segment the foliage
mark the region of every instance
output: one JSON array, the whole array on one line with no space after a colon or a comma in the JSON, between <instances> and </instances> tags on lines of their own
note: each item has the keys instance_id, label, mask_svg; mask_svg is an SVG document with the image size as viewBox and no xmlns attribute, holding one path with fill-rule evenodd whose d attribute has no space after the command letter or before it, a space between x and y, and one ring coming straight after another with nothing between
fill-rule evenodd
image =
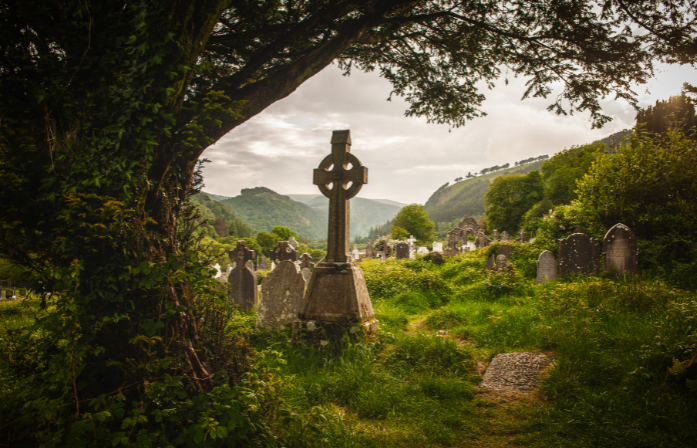
<instances>
[{"instance_id":1,"label":"foliage","mask_svg":"<svg viewBox=\"0 0 697 448\"><path fill-rule=\"evenodd\" d=\"M587 145L571 147L556 154L551 158L543 163L541 169L545 184L545 198L555 205L569 204L573 200L577 198L576 190L578 181L589 171L593 163L607 153L607 147L603 144L594 143Z\"/></svg>"},{"instance_id":2,"label":"foliage","mask_svg":"<svg viewBox=\"0 0 697 448\"><path fill-rule=\"evenodd\" d=\"M521 227L528 232L534 232L541 226L545 215L552 213L553 205L549 199L546 198L534 205L527 211L523 217Z\"/></svg>"},{"instance_id":3,"label":"foliage","mask_svg":"<svg viewBox=\"0 0 697 448\"><path fill-rule=\"evenodd\" d=\"M391 229L402 229L406 231L408 235L413 235L420 244L430 243L434 237L433 233L435 225L429 217L428 213L424 210L424 206L419 204L412 204L406 206L401 209L394 219L394 223ZM391 231L393 238L400 239L395 232Z\"/></svg>"},{"instance_id":4,"label":"foliage","mask_svg":"<svg viewBox=\"0 0 697 448\"><path fill-rule=\"evenodd\" d=\"M485 196L488 227L515 234L521 226L524 215L531 207L542 199L544 187L541 175L538 171L532 171L525 175L515 174L500 176L493 180Z\"/></svg>"},{"instance_id":5,"label":"foliage","mask_svg":"<svg viewBox=\"0 0 697 448\"><path fill-rule=\"evenodd\" d=\"M637 124L643 124L647 132L656 133L664 133L671 129L676 132L680 132L687 133L691 131L694 132L697 125L697 116L695 111L694 102L683 92L678 96L672 96L667 100L656 100L655 106L649 106L638 111L636 117Z\"/></svg>"},{"instance_id":6,"label":"foliage","mask_svg":"<svg viewBox=\"0 0 697 448\"><path fill-rule=\"evenodd\" d=\"M221 232L216 226L216 232L221 239L229 235L238 239L248 237L254 235L254 229L245 221L237 216L232 209L228 206L212 199L206 193L200 193L192 196L192 201L197 205L202 217L208 220L223 218L228 228L227 235L223 235L225 231Z\"/></svg>"},{"instance_id":7,"label":"foliage","mask_svg":"<svg viewBox=\"0 0 697 448\"><path fill-rule=\"evenodd\" d=\"M288 241L291 237L295 237L299 235L288 227L280 226L275 226L272 230L271 228L271 233L273 233L279 236L282 241Z\"/></svg>"}]
</instances>

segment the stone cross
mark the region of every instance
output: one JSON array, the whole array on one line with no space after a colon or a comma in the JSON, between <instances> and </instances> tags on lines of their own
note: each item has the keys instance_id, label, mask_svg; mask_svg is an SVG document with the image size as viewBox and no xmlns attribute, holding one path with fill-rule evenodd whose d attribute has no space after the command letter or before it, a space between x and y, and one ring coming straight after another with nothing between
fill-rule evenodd
<instances>
[{"instance_id":1,"label":"stone cross","mask_svg":"<svg viewBox=\"0 0 697 448\"><path fill-rule=\"evenodd\" d=\"M519 239L521 243L525 243L527 242L526 237L526 233L524 229L521 229L519 232Z\"/></svg>"},{"instance_id":2,"label":"stone cross","mask_svg":"<svg viewBox=\"0 0 697 448\"><path fill-rule=\"evenodd\" d=\"M415 250L415 242L417 241L412 235L409 236L411 237L406 240L409 245L410 250Z\"/></svg>"},{"instance_id":3,"label":"stone cross","mask_svg":"<svg viewBox=\"0 0 697 448\"><path fill-rule=\"evenodd\" d=\"M229 257L235 261L235 266L230 272L228 279L229 287L229 300L234 303L238 304L241 308L247 310L253 308L257 300L257 287L256 276L253 269L251 269L247 266L247 262L251 261L255 255L255 251L248 248L246 244L245 240L239 240L235 248L229 251Z\"/></svg>"},{"instance_id":4,"label":"stone cross","mask_svg":"<svg viewBox=\"0 0 697 448\"><path fill-rule=\"evenodd\" d=\"M291 236L288 241L289 244L295 249L296 249L299 247L299 243L297 242L293 236Z\"/></svg>"},{"instance_id":5,"label":"stone cross","mask_svg":"<svg viewBox=\"0 0 697 448\"><path fill-rule=\"evenodd\" d=\"M293 261L297 261L297 251L293 247L288 241L279 241L275 247L270 253L270 258L274 261L278 262L288 260Z\"/></svg>"},{"instance_id":6,"label":"stone cross","mask_svg":"<svg viewBox=\"0 0 697 448\"><path fill-rule=\"evenodd\" d=\"M313 269L314 265L312 256L308 253L304 253L300 258L300 265L302 268Z\"/></svg>"},{"instance_id":7,"label":"stone cross","mask_svg":"<svg viewBox=\"0 0 697 448\"><path fill-rule=\"evenodd\" d=\"M365 253L365 257L368 258L373 258L374 254L373 255L373 250L372 241L369 239L367 242Z\"/></svg>"},{"instance_id":8,"label":"stone cross","mask_svg":"<svg viewBox=\"0 0 697 448\"><path fill-rule=\"evenodd\" d=\"M546 283L550 280L557 280L558 265L556 260L552 252L545 250L540 255L537 262L537 283Z\"/></svg>"},{"instance_id":9,"label":"stone cross","mask_svg":"<svg viewBox=\"0 0 697 448\"><path fill-rule=\"evenodd\" d=\"M501 241L507 242L511 241L510 236L506 231L502 231L504 232L501 235Z\"/></svg>"},{"instance_id":10,"label":"stone cross","mask_svg":"<svg viewBox=\"0 0 697 448\"><path fill-rule=\"evenodd\" d=\"M313 183L318 186L322 194L329 198L329 222L327 262L348 262L350 215L349 200L356 195L368 180L368 170L350 151L351 142L350 131L334 131L331 139L332 151L320 164L313 174Z\"/></svg>"},{"instance_id":11,"label":"stone cross","mask_svg":"<svg viewBox=\"0 0 697 448\"><path fill-rule=\"evenodd\" d=\"M629 275L633 275L637 273L638 267L638 251L637 240L633 231L624 224L618 223L609 230L604 237L603 244L603 248L605 255L605 270L612 274Z\"/></svg>"}]
</instances>

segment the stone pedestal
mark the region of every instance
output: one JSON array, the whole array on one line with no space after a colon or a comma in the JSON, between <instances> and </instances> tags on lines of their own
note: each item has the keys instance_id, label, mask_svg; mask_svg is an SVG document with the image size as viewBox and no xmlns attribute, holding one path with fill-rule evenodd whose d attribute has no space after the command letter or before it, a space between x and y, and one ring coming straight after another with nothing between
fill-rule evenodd
<instances>
[{"instance_id":1,"label":"stone pedestal","mask_svg":"<svg viewBox=\"0 0 697 448\"><path fill-rule=\"evenodd\" d=\"M305 308L300 317L305 320L316 321L322 323L333 323L340 324L370 322L375 322L374 313L362 271L356 264L349 262L345 263L319 262L314 269L306 293L306 303Z\"/></svg>"}]
</instances>

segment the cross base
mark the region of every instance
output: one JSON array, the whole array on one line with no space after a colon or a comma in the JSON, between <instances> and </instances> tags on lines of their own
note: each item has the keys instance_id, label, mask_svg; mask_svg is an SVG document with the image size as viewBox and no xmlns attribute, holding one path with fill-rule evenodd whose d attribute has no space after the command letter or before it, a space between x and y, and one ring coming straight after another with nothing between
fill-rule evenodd
<instances>
[{"instance_id":1,"label":"cross base","mask_svg":"<svg viewBox=\"0 0 697 448\"><path fill-rule=\"evenodd\" d=\"M368 323L371 328L377 328L377 324L362 270L354 263L339 263L322 261L315 265L305 296L306 304L300 318L304 320L330 324Z\"/></svg>"}]
</instances>

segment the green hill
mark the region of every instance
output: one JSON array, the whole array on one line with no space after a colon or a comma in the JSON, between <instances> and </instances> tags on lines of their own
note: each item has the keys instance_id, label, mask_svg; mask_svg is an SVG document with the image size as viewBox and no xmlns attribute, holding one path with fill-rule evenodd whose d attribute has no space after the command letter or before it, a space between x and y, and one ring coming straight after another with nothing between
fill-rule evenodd
<instances>
[{"instance_id":1,"label":"green hill","mask_svg":"<svg viewBox=\"0 0 697 448\"><path fill-rule=\"evenodd\" d=\"M525 174L541 167L542 161L506 169L449 185L447 184L440 188L429 198L424 207L433 221L438 222L447 222L467 216L478 217L484 215L484 196L488 189L489 183L495 178L501 175L517 173L518 174Z\"/></svg>"},{"instance_id":2,"label":"green hill","mask_svg":"<svg viewBox=\"0 0 697 448\"><path fill-rule=\"evenodd\" d=\"M210 222L219 216L223 216L227 222L233 235L241 237L250 236L256 233L251 225L243 219L236 215L232 208L210 197L213 196L203 192L193 196L192 200L198 207L201 212L202 217ZM230 222L234 223L234 226L230 225Z\"/></svg>"},{"instance_id":3,"label":"green hill","mask_svg":"<svg viewBox=\"0 0 697 448\"><path fill-rule=\"evenodd\" d=\"M258 231L269 231L276 226L285 226L292 229L302 236L317 240L326 238L327 228L327 213L321 213L307 205L293 200L287 196L279 194L265 187L259 187L248 189L242 189L240 195L232 198L215 195L210 196L228 206L240 217L248 222Z\"/></svg>"},{"instance_id":4,"label":"green hill","mask_svg":"<svg viewBox=\"0 0 697 448\"><path fill-rule=\"evenodd\" d=\"M393 218L405 204L394 201L382 199L371 199L355 197L350 201L350 237L353 238L358 235L363 236L368 235L371 227L375 227L383 224ZM322 195L305 195L287 195L292 199L306 204L326 216L328 212L328 199Z\"/></svg>"}]
</instances>

